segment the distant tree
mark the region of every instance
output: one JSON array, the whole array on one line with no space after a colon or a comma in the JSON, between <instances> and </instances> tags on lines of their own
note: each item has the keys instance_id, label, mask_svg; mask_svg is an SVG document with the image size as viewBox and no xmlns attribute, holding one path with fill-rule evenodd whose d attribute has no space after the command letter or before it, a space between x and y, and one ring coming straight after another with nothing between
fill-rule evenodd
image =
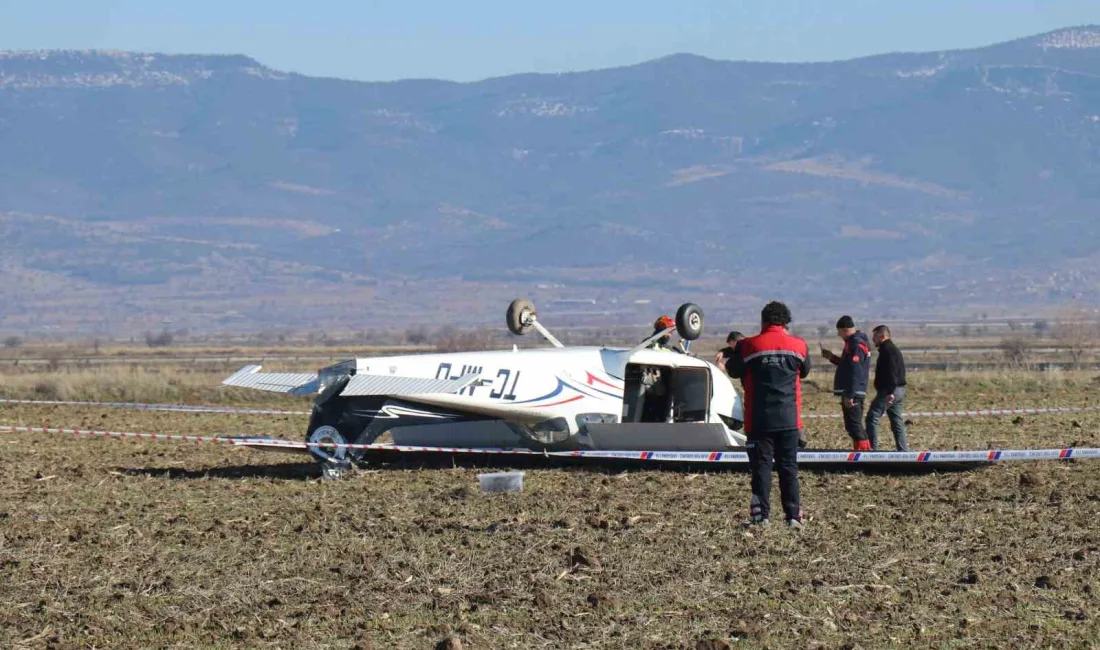
<instances>
[{"instance_id":1,"label":"distant tree","mask_svg":"<svg viewBox=\"0 0 1100 650\"><path fill-rule=\"evenodd\" d=\"M18 336L7 336L3 341L4 347L8 349L17 349L23 345L23 339Z\"/></svg>"},{"instance_id":2,"label":"distant tree","mask_svg":"<svg viewBox=\"0 0 1100 650\"><path fill-rule=\"evenodd\" d=\"M1008 327L1011 332L1017 332L1020 326L1018 322L1011 319L1008 323Z\"/></svg>"},{"instance_id":3,"label":"distant tree","mask_svg":"<svg viewBox=\"0 0 1100 650\"><path fill-rule=\"evenodd\" d=\"M429 338L429 334L425 327L421 326L408 329L405 333L405 338L408 343L412 345L422 345L427 342Z\"/></svg>"},{"instance_id":4,"label":"distant tree","mask_svg":"<svg viewBox=\"0 0 1100 650\"><path fill-rule=\"evenodd\" d=\"M52 372L55 372L59 370L63 356L61 350L53 349L45 354L47 365L47 369Z\"/></svg>"},{"instance_id":5,"label":"distant tree","mask_svg":"<svg viewBox=\"0 0 1100 650\"><path fill-rule=\"evenodd\" d=\"M817 327L817 332L819 337L823 338L827 336L829 332L829 328L825 325L821 325Z\"/></svg>"},{"instance_id":6,"label":"distant tree","mask_svg":"<svg viewBox=\"0 0 1100 650\"><path fill-rule=\"evenodd\" d=\"M959 331L960 335L964 338L968 338L971 333L971 326L968 324L964 324L959 327Z\"/></svg>"},{"instance_id":7,"label":"distant tree","mask_svg":"<svg viewBox=\"0 0 1100 650\"><path fill-rule=\"evenodd\" d=\"M1087 315L1081 312L1069 312L1052 327L1052 335L1057 341L1060 347L1070 358L1073 364L1078 364L1095 346L1100 335L1100 325L1094 321L1088 320Z\"/></svg>"},{"instance_id":8,"label":"distant tree","mask_svg":"<svg viewBox=\"0 0 1100 650\"><path fill-rule=\"evenodd\" d=\"M150 347L165 347L171 345L174 340L174 335L167 330L163 330L160 334L153 334L149 332L145 332L145 343Z\"/></svg>"},{"instance_id":9,"label":"distant tree","mask_svg":"<svg viewBox=\"0 0 1100 650\"><path fill-rule=\"evenodd\" d=\"M479 350L487 348L491 343L489 336L482 330L459 330L451 326L446 326L439 331L435 338L434 343L436 350L440 352L455 352Z\"/></svg>"},{"instance_id":10,"label":"distant tree","mask_svg":"<svg viewBox=\"0 0 1100 650\"><path fill-rule=\"evenodd\" d=\"M1033 324L1033 328L1037 336L1041 337L1048 333L1050 329L1050 324L1047 320L1042 319L1036 320Z\"/></svg>"},{"instance_id":11,"label":"distant tree","mask_svg":"<svg viewBox=\"0 0 1100 650\"><path fill-rule=\"evenodd\" d=\"M1032 341L1026 337L1022 336L1016 336L1002 340L999 346L1006 361L1009 365L1019 368L1027 365L1032 345Z\"/></svg>"}]
</instances>

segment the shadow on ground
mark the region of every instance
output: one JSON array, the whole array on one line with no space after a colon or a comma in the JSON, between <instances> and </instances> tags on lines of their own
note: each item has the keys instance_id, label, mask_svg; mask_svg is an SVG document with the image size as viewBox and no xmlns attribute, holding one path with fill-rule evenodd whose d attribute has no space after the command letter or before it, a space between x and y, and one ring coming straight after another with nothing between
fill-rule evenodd
<instances>
[{"instance_id":1,"label":"shadow on ground","mask_svg":"<svg viewBox=\"0 0 1100 650\"><path fill-rule=\"evenodd\" d=\"M259 478L281 480L310 480L320 478L322 473L320 464L309 462L293 462L291 463L238 465L222 467L210 467L192 470L179 468L116 468L116 471L129 476L141 476L172 479L173 480L213 479L240 479Z\"/></svg>"}]
</instances>

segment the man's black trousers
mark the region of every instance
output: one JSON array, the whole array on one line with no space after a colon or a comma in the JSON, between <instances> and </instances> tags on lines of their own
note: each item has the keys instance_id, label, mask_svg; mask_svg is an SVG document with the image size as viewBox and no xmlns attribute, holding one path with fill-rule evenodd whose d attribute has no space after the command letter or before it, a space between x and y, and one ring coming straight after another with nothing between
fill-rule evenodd
<instances>
[{"instance_id":1,"label":"man's black trousers","mask_svg":"<svg viewBox=\"0 0 1100 650\"><path fill-rule=\"evenodd\" d=\"M752 520L757 521L770 518L771 475L773 464L777 465L781 497L785 514L787 519L801 519L797 460L799 432L796 428L788 430L756 434L749 434L747 442L749 461L752 474L751 481L752 496L750 509Z\"/></svg>"},{"instance_id":2,"label":"man's black trousers","mask_svg":"<svg viewBox=\"0 0 1100 650\"><path fill-rule=\"evenodd\" d=\"M853 406L849 408L842 406L843 416L845 429L849 436L855 441L867 440L868 438L864 425L864 418L863 414L865 401L865 396L855 396L853 399Z\"/></svg>"}]
</instances>

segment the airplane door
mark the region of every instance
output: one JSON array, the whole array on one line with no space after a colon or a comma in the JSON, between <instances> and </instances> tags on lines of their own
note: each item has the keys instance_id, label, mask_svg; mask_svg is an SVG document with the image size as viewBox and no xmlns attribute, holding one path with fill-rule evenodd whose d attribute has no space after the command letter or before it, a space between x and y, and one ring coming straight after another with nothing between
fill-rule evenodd
<instances>
[{"instance_id":1,"label":"airplane door","mask_svg":"<svg viewBox=\"0 0 1100 650\"><path fill-rule=\"evenodd\" d=\"M663 423L670 421L673 392L672 388L674 373L673 369L665 366L634 364L628 364L625 369L624 398L621 422Z\"/></svg>"},{"instance_id":2,"label":"airplane door","mask_svg":"<svg viewBox=\"0 0 1100 650\"><path fill-rule=\"evenodd\" d=\"M711 396L710 372L705 368L677 368L673 374L672 379L673 409L673 422L704 422L708 421Z\"/></svg>"}]
</instances>

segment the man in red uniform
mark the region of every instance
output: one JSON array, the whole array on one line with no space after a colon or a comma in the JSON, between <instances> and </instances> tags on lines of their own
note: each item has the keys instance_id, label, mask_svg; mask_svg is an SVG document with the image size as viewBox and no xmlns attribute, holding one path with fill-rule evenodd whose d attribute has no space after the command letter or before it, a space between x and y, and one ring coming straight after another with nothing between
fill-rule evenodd
<instances>
[{"instance_id":1,"label":"man in red uniform","mask_svg":"<svg viewBox=\"0 0 1100 650\"><path fill-rule=\"evenodd\" d=\"M761 334L738 341L725 367L730 376L741 380L744 392L745 431L752 478L751 524L768 524L770 513L771 475L773 460L777 461L781 496L788 527L801 528L803 524L800 502L797 460L801 422L801 380L807 377L811 365L806 341L787 333L786 326L792 321L788 306L780 302L770 302L761 312L762 329Z\"/></svg>"}]
</instances>

